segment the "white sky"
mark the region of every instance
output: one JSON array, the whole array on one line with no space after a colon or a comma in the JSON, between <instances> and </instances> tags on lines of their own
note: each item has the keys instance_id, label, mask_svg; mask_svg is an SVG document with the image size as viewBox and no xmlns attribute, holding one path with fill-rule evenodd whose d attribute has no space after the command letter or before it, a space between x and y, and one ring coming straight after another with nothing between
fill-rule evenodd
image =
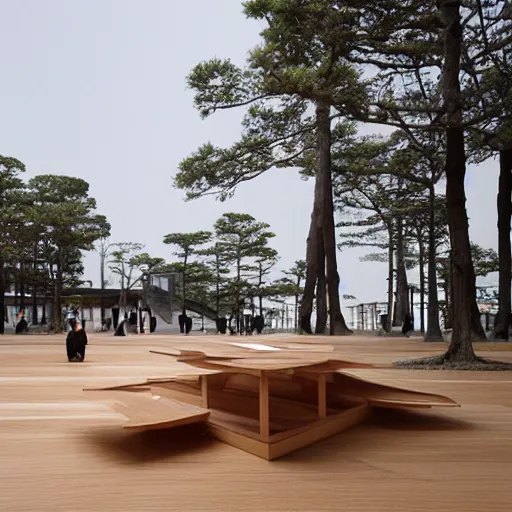
<instances>
[{"instance_id":1,"label":"white sky","mask_svg":"<svg viewBox=\"0 0 512 512\"><path fill-rule=\"evenodd\" d=\"M172 250L161 242L166 233L210 229L214 221L226 211L246 212L270 224L277 236L273 244L281 256L279 268L287 268L305 255L305 244L312 204L312 183L302 181L293 170L277 170L239 188L235 198L224 204L208 198L188 203L183 202L183 192L173 189L171 180L180 161L205 141L226 146L239 137L241 111L220 113L205 121L200 119L192 104L192 92L185 89L185 76L198 62L214 57L228 57L242 65L248 50L259 42L257 25L245 19L241 11L241 2L234 0L86 0L0 0L0 52L1 62L0 97L0 154L16 157L27 165L27 178L40 174L64 174L81 177L90 183L92 196L97 199L99 211L107 216L112 225L112 241L145 243L148 253L170 259ZM497 161L490 161L470 172L467 192L472 240L485 247L498 247L495 212L498 169ZM339 255L339 270L345 293L353 294L361 301L384 300L386 289L386 265L358 262L365 250L348 250ZM99 285L99 260L96 253L86 255L86 277Z\"/></svg>"}]
</instances>

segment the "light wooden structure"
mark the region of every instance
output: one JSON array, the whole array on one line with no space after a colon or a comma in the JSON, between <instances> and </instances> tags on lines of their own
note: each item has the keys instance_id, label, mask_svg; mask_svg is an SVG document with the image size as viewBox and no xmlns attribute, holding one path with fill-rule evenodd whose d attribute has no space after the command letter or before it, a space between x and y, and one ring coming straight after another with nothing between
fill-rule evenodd
<instances>
[{"instance_id":1,"label":"light wooden structure","mask_svg":"<svg viewBox=\"0 0 512 512\"><path fill-rule=\"evenodd\" d=\"M263 345L244 343L188 341L174 346L169 350L152 352L170 357L198 369L197 373L186 377L151 379L139 383L96 389L110 392L114 408L129 419L122 427L134 431L172 428L195 423L205 423L210 434L221 441L266 459L272 460L336 434L368 418L373 408L407 408L458 407L457 403L447 397L381 385L350 374L350 368L373 368L369 365L340 359L333 351L333 346L297 342L289 343L277 341Z\"/></svg>"}]
</instances>

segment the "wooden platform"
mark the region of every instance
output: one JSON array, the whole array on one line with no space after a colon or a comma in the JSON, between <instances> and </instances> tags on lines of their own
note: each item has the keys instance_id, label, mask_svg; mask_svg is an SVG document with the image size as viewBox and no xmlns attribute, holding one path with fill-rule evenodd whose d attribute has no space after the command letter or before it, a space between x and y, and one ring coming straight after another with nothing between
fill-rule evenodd
<instances>
[{"instance_id":1,"label":"wooden platform","mask_svg":"<svg viewBox=\"0 0 512 512\"><path fill-rule=\"evenodd\" d=\"M439 407L458 407L457 403L448 397L383 385L351 374L346 371L363 368L375 372L375 365L346 360L334 351L334 346L309 343L307 337L300 343L292 344L277 340L255 344L235 342L229 337L219 337L215 340L202 341L198 338L184 343L169 339L170 351L152 350L153 353L210 373L197 373L197 383L174 378L170 369L169 379L148 379L145 383L83 390L92 391L114 392L120 402L116 408L130 420L122 426L140 431L173 428L187 424L205 422L211 435L221 441L268 460L273 460L340 433L370 417L373 408L408 409ZM144 397L141 392L149 391Z\"/></svg>"},{"instance_id":2,"label":"wooden platform","mask_svg":"<svg viewBox=\"0 0 512 512\"><path fill-rule=\"evenodd\" d=\"M201 427L192 425L177 429L173 440L158 431L137 434L118 430L123 417L108 408L106 393L104 404L84 400L82 389L163 377L169 372L169 362L147 352L149 348L166 349L166 341L156 336L117 340L101 335L92 335L86 364L67 364L63 337L0 337L0 477L2 484L0 510L11 512L41 511L105 512L176 511L267 511L278 512L350 510L356 512L389 512L397 510L467 512L510 511L512 462L512 375L508 373L443 372L371 370L381 383L450 396L461 404L462 408L405 412L389 410L377 411L369 422L271 463L204 436ZM422 343L416 340L385 340L377 338L340 338L335 351L355 360L378 364L440 352L444 345ZM512 345L477 345L481 355L512 362ZM184 375L191 373L185 364L172 363L173 372ZM352 374L368 377L368 370L352 370ZM80 482L80 493L68 482Z\"/></svg>"}]
</instances>

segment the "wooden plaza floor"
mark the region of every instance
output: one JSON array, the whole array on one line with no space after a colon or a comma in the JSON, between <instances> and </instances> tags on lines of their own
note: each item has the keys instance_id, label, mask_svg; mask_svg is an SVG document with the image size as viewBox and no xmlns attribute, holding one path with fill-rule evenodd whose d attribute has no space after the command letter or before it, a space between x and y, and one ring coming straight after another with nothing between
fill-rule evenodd
<instances>
[{"instance_id":1,"label":"wooden plaza floor","mask_svg":"<svg viewBox=\"0 0 512 512\"><path fill-rule=\"evenodd\" d=\"M205 511L350 511L383 512L387 511L484 512L512 510L512 372L433 372L389 369L357 370L381 382L418 390L444 394L460 402L462 408L413 413L385 411L377 413L368 423L273 462L268 462L204 436L201 427L193 426L172 432L159 431L130 435L118 428L123 419L95 394L82 392L83 388L186 373L188 368L165 357L149 353L149 349L167 346L174 336L133 336L121 339L102 334L91 334L86 363L67 364L63 336L3 336L0 341L0 512L91 511L98 512ZM340 339L321 338L352 359L372 363L382 363L439 352L446 346L413 340L354 337ZM512 362L512 345L485 344L477 346L480 355Z\"/></svg>"}]
</instances>

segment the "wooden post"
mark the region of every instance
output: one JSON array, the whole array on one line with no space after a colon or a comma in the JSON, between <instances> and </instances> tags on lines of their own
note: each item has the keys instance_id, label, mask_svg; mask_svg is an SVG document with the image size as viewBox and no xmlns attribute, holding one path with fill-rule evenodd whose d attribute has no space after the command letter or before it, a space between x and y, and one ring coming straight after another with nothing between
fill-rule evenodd
<instances>
[{"instance_id":1,"label":"wooden post","mask_svg":"<svg viewBox=\"0 0 512 512\"><path fill-rule=\"evenodd\" d=\"M209 407L208 400L208 388L207 375L202 375L201 378L201 386L202 406L203 408L207 408Z\"/></svg>"},{"instance_id":2,"label":"wooden post","mask_svg":"<svg viewBox=\"0 0 512 512\"><path fill-rule=\"evenodd\" d=\"M260 431L260 436L264 439L268 439L270 434L269 423L269 398L268 375L264 372L262 370L260 378L259 401L259 409Z\"/></svg>"},{"instance_id":3,"label":"wooden post","mask_svg":"<svg viewBox=\"0 0 512 512\"><path fill-rule=\"evenodd\" d=\"M326 374L319 374L318 379L318 414L320 418L327 418L326 395Z\"/></svg>"}]
</instances>

